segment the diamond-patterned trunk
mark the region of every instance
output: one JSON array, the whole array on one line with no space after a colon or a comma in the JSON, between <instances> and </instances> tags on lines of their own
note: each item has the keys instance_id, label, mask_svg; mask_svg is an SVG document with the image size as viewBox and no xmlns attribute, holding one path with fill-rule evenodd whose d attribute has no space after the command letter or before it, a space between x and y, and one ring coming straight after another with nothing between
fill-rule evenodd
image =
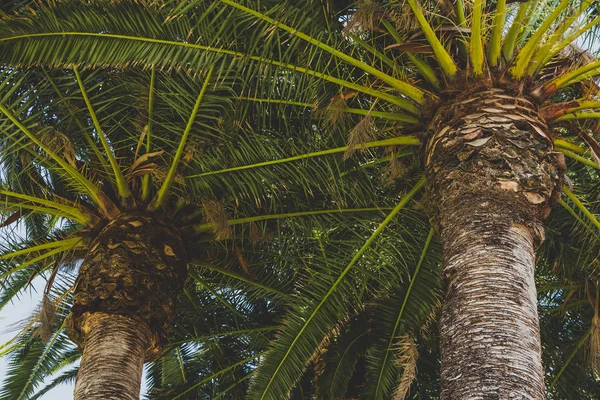
<instances>
[{"instance_id":1,"label":"diamond-patterned trunk","mask_svg":"<svg viewBox=\"0 0 600 400\"><path fill-rule=\"evenodd\" d=\"M139 387L143 363L158 357L167 341L167 335L173 325L176 315L175 305L177 296L187 275L186 254L180 233L173 227L162 223L156 216L138 213L127 213L109 222L94 239L80 269L76 285L70 323L70 336L83 348L83 355L77 379L75 399L122 399L139 398ZM136 379L127 379L127 384L119 380L123 370Z\"/></svg>"},{"instance_id":2,"label":"diamond-patterned trunk","mask_svg":"<svg viewBox=\"0 0 600 400\"><path fill-rule=\"evenodd\" d=\"M465 94L449 101L439 109L430 126L430 135L426 151L427 170L431 199L437 205L439 229L443 245L442 283L445 293L441 322L441 398L446 400L473 399L544 399L544 385L534 273L535 261L534 250L543 238L543 223L558 197L564 173L564 159L554 152L548 128L538 115L535 105L527 99L514 96L502 89L489 89Z\"/></svg>"}]
</instances>

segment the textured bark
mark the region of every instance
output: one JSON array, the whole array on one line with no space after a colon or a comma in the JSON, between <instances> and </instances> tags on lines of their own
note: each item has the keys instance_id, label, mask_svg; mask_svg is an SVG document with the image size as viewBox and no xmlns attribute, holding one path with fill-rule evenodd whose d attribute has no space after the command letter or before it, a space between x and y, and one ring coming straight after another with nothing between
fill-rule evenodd
<instances>
[{"instance_id":1,"label":"textured bark","mask_svg":"<svg viewBox=\"0 0 600 400\"><path fill-rule=\"evenodd\" d=\"M441 377L441 399L544 399L544 384L534 274L535 259L534 248L543 238L543 222L558 197L564 171L564 160L555 152L544 121L539 117L535 105L526 99L513 96L500 88L465 93L439 109L430 126L431 135L426 151L430 195L438 209L438 223L444 250L442 276L445 297L440 329L442 354Z\"/></svg>"},{"instance_id":2,"label":"textured bark","mask_svg":"<svg viewBox=\"0 0 600 400\"><path fill-rule=\"evenodd\" d=\"M74 400L139 400L142 371L146 349L150 343L152 335L151 331L141 319L102 313L86 313L82 318L82 324L81 329L86 338L82 359L76 382Z\"/></svg>"},{"instance_id":3,"label":"textured bark","mask_svg":"<svg viewBox=\"0 0 600 400\"><path fill-rule=\"evenodd\" d=\"M86 313L104 312L104 313L140 318L152 331L152 340L147 351L147 360L154 359L160 355L176 316L175 304L177 296L187 275L185 250L179 232L172 227L162 224L154 217L141 214L125 214L107 224L93 241L80 269L75 290L71 319L71 338L79 344L85 344L85 336L81 330L82 316Z\"/></svg>"},{"instance_id":4,"label":"textured bark","mask_svg":"<svg viewBox=\"0 0 600 400\"><path fill-rule=\"evenodd\" d=\"M154 360L162 354L163 347L167 342L167 335L175 321L176 312L175 307L177 296L187 275L186 253L180 233L173 227L163 223L157 216L139 213L127 213L119 216L104 226L92 242L80 269L74 293L74 303L69 321L69 335L83 350L81 368L77 376L76 399L139 399L142 367L145 361Z\"/></svg>"}]
</instances>

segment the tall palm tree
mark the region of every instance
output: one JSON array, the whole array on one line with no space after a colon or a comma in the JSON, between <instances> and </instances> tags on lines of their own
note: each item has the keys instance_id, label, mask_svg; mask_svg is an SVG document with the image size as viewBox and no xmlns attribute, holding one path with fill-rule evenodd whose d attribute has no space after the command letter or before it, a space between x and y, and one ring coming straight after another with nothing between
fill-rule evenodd
<instances>
[{"instance_id":1,"label":"tall palm tree","mask_svg":"<svg viewBox=\"0 0 600 400\"><path fill-rule=\"evenodd\" d=\"M194 73L178 72L67 69L51 71L33 68L24 70L7 67L2 69L1 97L3 250L1 255L2 307L24 292L37 275L47 278L41 311L3 351L14 353L15 365L2 392L3 398L28 398L48 372L78 359L78 352L71 347L64 331L83 350L75 392L75 398L139 398L143 362L156 360L162 355L189 359L200 353L205 366L204 377L191 376L183 391L203 390L220 379L219 390L225 390L232 382L245 381L272 328L281 300L287 298L294 272L278 248L263 238L289 217L309 217L331 211L312 207L299 192L282 200L283 194L311 188L304 182L282 188L261 184L260 179L223 178L186 183L186 176L217 169L228 159L252 161L256 154L239 152L238 141L255 140L254 152L280 152L277 143L269 144L269 136L247 137L249 130L236 127L228 109L230 80L210 67ZM206 344L223 336L239 347L227 353L219 346L212 349ZM263 345L241 346L258 335ZM346 212L377 212L376 208L342 210ZM185 317L176 325L176 303ZM76 370L70 370L56 382L72 377ZM179 346L168 346L168 335L172 336ZM19 224L26 229L19 235ZM198 328L203 317L205 328Z\"/></svg>"},{"instance_id":2,"label":"tall palm tree","mask_svg":"<svg viewBox=\"0 0 600 400\"><path fill-rule=\"evenodd\" d=\"M578 343L590 343L593 359L598 349L597 260L594 250L598 248L598 146L591 123L598 115L597 89L592 78L600 72L599 63L580 54L571 44L598 26L597 6L592 0L539 2L429 1L367 1L357 5L332 1L308 3L216 1L199 1L165 2L166 7L129 0L111 4L93 1L85 8L69 1L52 3L35 15L8 20L0 27L2 59L14 66L77 64L198 68L210 54L229 59L228 69L240 67L236 98L248 103L248 120L277 130L302 131L319 147L305 154L288 149L280 159L266 153L251 164L234 157L218 171L200 172L197 177L263 174L271 179L273 168L293 169L299 159L311 159L307 166L326 165L331 174L329 199L345 204L341 189L349 189L348 177L365 186L365 166L381 165L373 154L350 157L355 149L384 147L392 155L387 177L397 178L391 190L373 182L374 191L366 200L376 199L383 208L395 199L390 190L406 194L396 197L386 218L370 230L356 230L363 243L352 252L321 260L326 266L309 287L302 287L305 300L295 305L278 337L255 374L251 391L252 398L284 398L299 381L306 367L343 328L336 326L368 301L392 304L381 321L389 333L379 352L371 351L363 397L387 399L393 391L399 370L409 371L407 362L397 367L393 353L399 335L415 334L431 312L435 296L415 296L414 286L436 287L416 271L409 273L397 265L422 266L431 242L430 228L415 230L422 242L412 259L393 251L392 237L406 243L406 233L394 221L424 186L428 195L418 203L422 222L430 217L443 245L442 283L444 295L441 317L441 398L484 396L544 398L544 379L534 276L535 250L547 235L539 256L540 276L557 281L548 285L550 298L578 299L592 311L590 330L572 329ZM412 324L403 312L411 301L424 306L415 308ZM323 132L311 117L330 122L327 135ZM567 244L561 237L573 226L580 227ZM396 264L396 279L389 277L387 266ZM334 155L345 152L350 161L342 162ZM574 256L573 247L591 250ZM428 179L414 176L420 166ZM412 169L398 160L409 157ZM580 268L566 268L576 259ZM559 378L564 369L549 371ZM400 349L412 349L408 339ZM347 146L337 144L348 135Z\"/></svg>"}]
</instances>

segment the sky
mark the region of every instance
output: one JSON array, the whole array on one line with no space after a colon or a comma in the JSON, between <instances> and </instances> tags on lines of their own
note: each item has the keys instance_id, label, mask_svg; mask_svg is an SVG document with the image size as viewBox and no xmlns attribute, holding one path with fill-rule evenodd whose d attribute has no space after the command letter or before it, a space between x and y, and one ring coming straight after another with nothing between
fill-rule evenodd
<instances>
[{"instance_id":1,"label":"sky","mask_svg":"<svg viewBox=\"0 0 600 400\"><path fill-rule=\"evenodd\" d=\"M18 331L18 326L21 321L32 315L40 305L45 282L42 278L37 278L32 283L31 288L21 295L20 299L9 305L0 311L0 343L4 343L13 338ZM66 400L73 399L73 385L63 384L50 391L40 399L44 400ZM8 358L0 358L0 386L4 380L8 364Z\"/></svg>"}]
</instances>

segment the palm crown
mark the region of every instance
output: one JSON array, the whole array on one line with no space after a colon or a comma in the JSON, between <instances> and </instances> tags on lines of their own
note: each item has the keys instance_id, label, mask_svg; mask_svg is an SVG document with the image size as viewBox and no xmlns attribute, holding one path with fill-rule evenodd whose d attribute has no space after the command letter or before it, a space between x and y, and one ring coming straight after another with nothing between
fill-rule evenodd
<instances>
[{"instance_id":1,"label":"palm crown","mask_svg":"<svg viewBox=\"0 0 600 400\"><path fill-rule=\"evenodd\" d=\"M215 2L194 1L166 7L134 1L112 3L92 2L88 8L65 0L47 6L39 15L5 19L0 50L11 65L149 66L166 70L179 68L201 71L195 89L198 94L214 80L238 75L225 86L232 89L236 115L228 120L254 133L236 137L234 144L201 137L188 164L187 186L198 198L215 193L240 215L257 215L249 203L278 210L277 219L296 212L307 216L338 212L341 229L295 222L294 237L282 244L284 249L300 248L312 256L301 264L308 273L297 285L300 295L285 320L281 332L255 374L252 392L257 398L282 398L297 383L310 359L318 375L317 387L332 398L343 396L361 354L366 352L365 379L361 392L365 398L388 398L397 385L401 394L414 374L414 341L434 309L438 259L427 219L436 213L426 200L410 203L424 185L418 169L429 163L421 145L431 142L430 120L439 108L451 103L464 92L497 88L530 101L541 121L551 127L551 135L541 134L570 160L564 196L547 222L546 240L540 251L538 266L545 326L551 326L545 348L577 353L586 341L592 344L592 358L597 350L598 332L596 293L598 234L598 145L591 133L598 114L597 88L591 78L600 73L600 64L579 53L572 42L596 29L600 18L592 1L523 2L403 1L363 2L356 6L342 2L317 2L318 13L291 3ZM160 207L160 189L176 177L178 162L173 162L153 201L142 190L161 164L148 162L130 195L112 160L94 163L93 174L104 177L109 203L78 175L79 171L55 154L63 171L76 170L67 182L95 204L97 218L110 218L112 207ZM157 138L139 126L121 139L117 135L105 149L126 149L117 155L119 166L134 166L136 154L153 154L154 145L136 153L130 150L144 147L143 138ZM552 388L564 374L563 362L573 367L571 355L548 356L547 364ZM179 131L155 149L170 148L175 159L187 153ZM376 338L360 342L372 334L355 327L355 321L372 313L377 316ZM63 202L60 216L77 217L83 226L89 213L73 215L82 206ZM388 211L385 219L369 224L370 206ZM21 129L16 106L3 104L5 115ZM559 323L554 309L564 302L569 318ZM184 98L188 112L203 96ZM469 146L476 148L485 145L485 138L474 137ZM558 324L566 339L553 340ZM170 117L160 123L169 133ZM96 148L103 140L97 125ZM80 90L87 86L77 72ZM306 243L316 244L318 250L307 250ZM30 140L38 136L20 129ZM535 203L538 194L530 190L529 195Z\"/></svg>"}]
</instances>

